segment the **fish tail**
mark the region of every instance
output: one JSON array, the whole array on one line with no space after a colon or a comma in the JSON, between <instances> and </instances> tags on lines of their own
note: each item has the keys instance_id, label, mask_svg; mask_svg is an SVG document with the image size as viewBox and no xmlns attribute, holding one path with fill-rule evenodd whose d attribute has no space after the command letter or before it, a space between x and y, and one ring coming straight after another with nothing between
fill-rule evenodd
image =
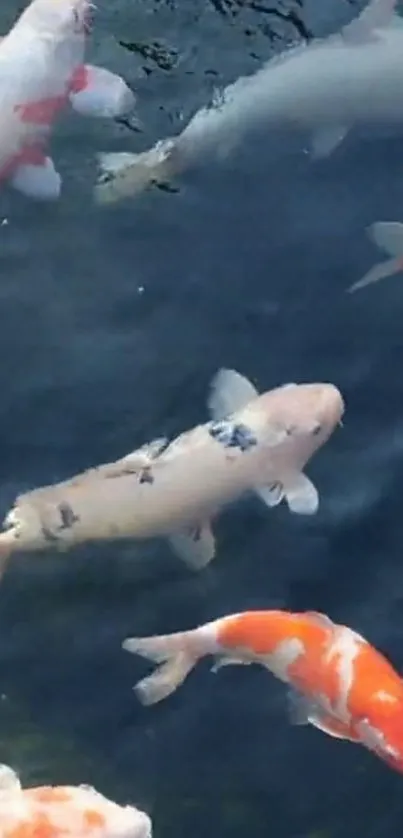
<instances>
[{"instance_id":1,"label":"fish tail","mask_svg":"<svg viewBox=\"0 0 403 838\"><path fill-rule=\"evenodd\" d=\"M94 190L95 201L100 204L107 204L138 195L154 184L162 186L168 182L174 173L172 154L175 144L171 138L161 141L147 151L139 153L120 152L116 153L98 153L99 174Z\"/></svg>"},{"instance_id":2,"label":"fish tail","mask_svg":"<svg viewBox=\"0 0 403 838\"><path fill-rule=\"evenodd\" d=\"M372 284L397 273L403 269L403 258L394 258L375 265L359 280L351 285L347 290L348 293L352 293L368 285Z\"/></svg>"},{"instance_id":3,"label":"fish tail","mask_svg":"<svg viewBox=\"0 0 403 838\"><path fill-rule=\"evenodd\" d=\"M143 706L154 704L170 696L183 682L204 652L191 642L196 632L190 631L168 635L145 638L127 638L121 646L130 653L139 655L159 665L152 674L139 681L133 689Z\"/></svg>"},{"instance_id":4,"label":"fish tail","mask_svg":"<svg viewBox=\"0 0 403 838\"><path fill-rule=\"evenodd\" d=\"M375 282L397 273L403 270L403 224L399 222L376 222L368 227L367 232L369 236L375 244L392 258L377 264L361 279L347 289L349 293L353 292Z\"/></svg>"}]
</instances>

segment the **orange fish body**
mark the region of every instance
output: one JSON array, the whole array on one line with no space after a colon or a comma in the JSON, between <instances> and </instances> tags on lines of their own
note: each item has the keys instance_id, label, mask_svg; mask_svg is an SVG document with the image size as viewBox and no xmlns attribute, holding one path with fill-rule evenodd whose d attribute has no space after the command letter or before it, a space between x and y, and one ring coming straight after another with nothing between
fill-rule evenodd
<instances>
[{"instance_id":1,"label":"orange fish body","mask_svg":"<svg viewBox=\"0 0 403 838\"><path fill-rule=\"evenodd\" d=\"M403 681L386 658L359 635L346 626L337 625L323 615L313 612L297 614L281 611L249 612L223 622L219 635L220 645L231 650L248 645L257 659L262 657L268 669L276 670L276 658L285 655L285 666L282 680L286 681L301 694L320 704L320 718L317 726L338 738L344 738L364 744L396 769L403 772ZM287 647L290 651L288 663Z\"/></svg>"},{"instance_id":2,"label":"orange fish body","mask_svg":"<svg viewBox=\"0 0 403 838\"><path fill-rule=\"evenodd\" d=\"M334 624L327 616L316 612L294 613L280 610L246 612L222 618L192 631L159 637L127 639L123 645L126 650L140 654L160 664L159 668L136 686L136 693L144 704L155 703L173 692L201 657L210 653L219 658L215 668L228 663L260 663L278 678L291 687L290 708L294 723L303 724L309 723L333 737L360 743L378 755L392 767L403 773L403 681L387 659L358 634L346 626Z\"/></svg>"},{"instance_id":3,"label":"orange fish body","mask_svg":"<svg viewBox=\"0 0 403 838\"><path fill-rule=\"evenodd\" d=\"M120 806L110 801L90 787L39 787L22 790L16 775L5 765L0 773L0 838L151 838L151 822L147 815L131 806Z\"/></svg>"}]
</instances>

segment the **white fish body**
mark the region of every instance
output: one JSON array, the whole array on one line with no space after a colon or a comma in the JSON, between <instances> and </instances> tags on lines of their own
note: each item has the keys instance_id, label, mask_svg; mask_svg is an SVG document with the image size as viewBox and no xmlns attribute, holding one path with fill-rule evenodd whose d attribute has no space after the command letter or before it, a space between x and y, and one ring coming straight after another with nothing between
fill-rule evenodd
<instances>
[{"instance_id":1,"label":"white fish body","mask_svg":"<svg viewBox=\"0 0 403 838\"><path fill-rule=\"evenodd\" d=\"M340 421L344 409L343 400L337 388L330 384L287 385L260 395L246 379L231 370L221 370L214 379L209 404L214 420L181 435L168 445L166 440L158 440L113 463L94 468L61 483L31 491L19 496L3 525L9 529L0 535L0 552L6 560L11 553L20 550L41 550L47 548L69 548L84 542L125 538L142 539L168 536L176 553L192 567L203 567L215 556L215 543L209 520L222 508L249 491L255 491L267 506L275 506L285 497L291 511L301 514L313 514L318 510L318 492L302 470L315 451L324 444Z\"/></svg>"},{"instance_id":2,"label":"white fish body","mask_svg":"<svg viewBox=\"0 0 403 838\"><path fill-rule=\"evenodd\" d=\"M4 765L0 769L0 838L17 838L22 835L36 835L44 832L54 838L152 838L152 822L147 814L131 805L121 806L109 800L90 786L48 786L23 789L18 777L12 769Z\"/></svg>"},{"instance_id":3,"label":"white fish body","mask_svg":"<svg viewBox=\"0 0 403 838\"><path fill-rule=\"evenodd\" d=\"M313 156L317 158L330 154L353 126L389 123L403 125L403 111L401 105L401 92L403 84L403 21L394 14L395 0L373 0L361 15L336 35L292 48L270 60L253 75L242 77L225 89L212 106L198 111L179 136L160 141L154 148L140 154L118 153L99 155L100 175L94 192L98 202L107 203L137 194L153 182L165 182L202 158L226 148L232 148L240 139L256 130L296 129L310 133Z\"/></svg>"},{"instance_id":4,"label":"white fish body","mask_svg":"<svg viewBox=\"0 0 403 838\"><path fill-rule=\"evenodd\" d=\"M52 127L58 115L69 104L80 113L95 116L120 116L134 106L134 96L122 79L106 70L83 64L91 5L90 0L33 0L0 43L0 183L7 181L19 191L37 199L57 199L61 190L61 178L46 150Z\"/></svg>"}]
</instances>

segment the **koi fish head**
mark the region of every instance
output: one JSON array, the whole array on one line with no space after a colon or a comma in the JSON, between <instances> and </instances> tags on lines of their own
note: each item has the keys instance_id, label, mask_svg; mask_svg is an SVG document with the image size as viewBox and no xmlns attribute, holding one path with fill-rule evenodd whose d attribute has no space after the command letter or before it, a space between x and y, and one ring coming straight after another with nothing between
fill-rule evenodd
<instances>
[{"instance_id":1,"label":"koi fish head","mask_svg":"<svg viewBox=\"0 0 403 838\"><path fill-rule=\"evenodd\" d=\"M62 40L73 35L84 35L89 31L91 23L91 15L94 5L88 0L34 0L21 16L19 22L20 27L26 25L42 34L48 34L58 40Z\"/></svg>"},{"instance_id":2,"label":"koi fish head","mask_svg":"<svg viewBox=\"0 0 403 838\"><path fill-rule=\"evenodd\" d=\"M303 465L313 454L320 447L325 443L341 420L344 412L344 402L340 392L334 385L326 383L314 383L312 384L288 384L261 396L259 400L261 406L264 410L268 422L271 427L275 426L282 429L281 440L286 447L290 458Z\"/></svg>"}]
</instances>

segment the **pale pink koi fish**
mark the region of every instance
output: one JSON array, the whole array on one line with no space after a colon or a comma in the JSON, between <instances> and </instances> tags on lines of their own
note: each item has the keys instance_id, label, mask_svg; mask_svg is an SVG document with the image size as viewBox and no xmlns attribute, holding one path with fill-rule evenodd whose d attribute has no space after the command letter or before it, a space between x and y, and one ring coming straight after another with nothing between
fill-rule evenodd
<instances>
[{"instance_id":1,"label":"pale pink koi fish","mask_svg":"<svg viewBox=\"0 0 403 838\"><path fill-rule=\"evenodd\" d=\"M167 439L156 439L113 463L104 464L55 485L36 489L18 496L4 523L6 530L0 534L0 558L4 565L12 552L67 549L86 542L126 539L168 538L173 549L179 557L194 569L203 568L214 558L216 549L211 523L221 509L253 491L268 508L275 507L284 499L292 513L306 515L316 514L319 503L319 492L303 470L314 453L325 444L339 423L344 411L344 401L338 389L331 383L290 384L259 394L251 382L234 371L222 369L213 379L208 403L211 420L184 433L169 443Z\"/></svg>"},{"instance_id":2,"label":"pale pink koi fish","mask_svg":"<svg viewBox=\"0 0 403 838\"><path fill-rule=\"evenodd\" d=\"M89 786L69 787L58 787L46 786L23 789L15 772L4 764L0 769L0 838L152 838L152 824L148 815L132 806L121 806L109 800Z\"/></svg>"},{"instance_id":3,"label":"pale pink koi fish","mask_svg":"<svg viewBox=\"0 0 403 838\"><path fill-rule=\"evenodd\" d=\"M97 117L118 117L128 114L134 107L134 95L122 78L102 68L84 64L85 47L93 5L87 0L33 0L0 43L0 183L7 182L20 192L33 198L45 200L57 199L60 195L62 181L47 150L52 126L63 109L69 104L80 114Z\"/></svg>"}]
</instances>

